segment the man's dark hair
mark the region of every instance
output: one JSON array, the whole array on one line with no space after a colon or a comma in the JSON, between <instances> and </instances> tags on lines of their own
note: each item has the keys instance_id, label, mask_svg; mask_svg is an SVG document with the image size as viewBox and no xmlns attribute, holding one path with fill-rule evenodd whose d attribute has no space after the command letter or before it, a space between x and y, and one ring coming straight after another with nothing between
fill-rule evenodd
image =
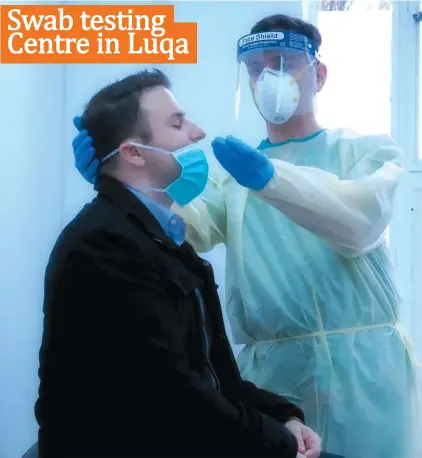
<instances>
[{"instance_id":1,"label":"man's dark hair","mask_svg":"<svg viewBox=\"0 0 422 458\"><path fill-rule=\"evenodd\" d=\"M157 69L145 70L138 73L128 76L105 87L93 96L88 103L82 116L83 126L92 137L97 159L101 159L114 150L119 147L120 143L131 136L140 136L147 144L151 139L151 129L147 119L140 106L140 100L145 92L158 86L170 89L170 81L164 73Z\"/></svg>"},{"instance_id":2,"label":"man's dark hair","mask_svg":"<svg viewBox=\"0 0 422 458\"><path fill-rule=\"evenodd\" d=\"M295 17L279 14L275 14L262 19L253 26L251 30L251 34L266 32L277 31L294 32L305 36L309 39L314 41L316 51L319 51L322 42L322 38L318 28L310 23Z\"/></svg>"}]
</instances>

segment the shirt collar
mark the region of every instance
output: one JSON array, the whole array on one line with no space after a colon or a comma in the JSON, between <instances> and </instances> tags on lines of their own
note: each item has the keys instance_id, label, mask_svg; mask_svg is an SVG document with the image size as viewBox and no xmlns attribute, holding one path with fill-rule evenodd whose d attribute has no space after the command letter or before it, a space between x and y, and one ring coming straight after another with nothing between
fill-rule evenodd
<instances>
[{"instance_id":1,"label":"shirt collar","mask_svg":"<svg viewBox=\"0 0 422 458\"><path fill-rule=\"evenodd\" d=\"M129 186L126 186L150 211L159 223L167 235L179 246L185 241L186 233L186 225L180 217L170 210L139 191Z\"/></svg>"},{"instance_id":2,"label":"shirt collar","mask_svg":"<svg viewBox=\"0 0 422 458\"><path fill-rule=\"evenodd\" d=\"M271 143L267 138L261 141L261 142L257 149L262 151L263 150L271 148L280 146L291 143L304 143L313 139L320 135L321 133L325 132L325 129L322 129L308 136L302 138L292 139L276 143Z\"/></svg>"}]
</instances>

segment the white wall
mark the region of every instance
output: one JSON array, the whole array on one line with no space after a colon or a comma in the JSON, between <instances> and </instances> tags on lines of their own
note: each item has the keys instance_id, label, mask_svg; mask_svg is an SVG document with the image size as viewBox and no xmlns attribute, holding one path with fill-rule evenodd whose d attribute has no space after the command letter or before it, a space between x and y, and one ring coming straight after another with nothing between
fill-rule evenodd
<instances>
[{"instance_id":1,"label":"white wall","mask_svg":"<svg viewBox=\"0 0 422 458\"><path fill-rule=\"evenodd\" d=\"M0 185L1 218L0 257L2 264L0 280L0 458L19 458L36 439L37 426L34 417L33 410L38 388L38 354L42 329L42 309L44 270L52 247L61 229L94 194L92 187L81 178L75 169L71 143L75 131L72 124L73 116L81 113L83 106L93 93L109 82L144 67L140 65L0 65L1 107L1 149L2 179ZM173 81L175 94L191 118L206 130L210 141L217 135L225 135L238 132L234 120L235 63L236 41L240 36L248 33L251 25L264 16L276 12L301 15L301 2L176 2L176 21L198 21L199 38L198 65L170 65L160 66ZM220 246L206 256L214 265L222 299L224 303L224 247ZM241 138L255 144L264 135L263 124L252 109L250 121Z\"/></svg>"},{"instance_id":2,"label":"white wall","mask_svg":"<svg viewBox=\"0 0 422 458\"><path fill-rule=\"evenodd\" d=\"M36 425L33 413L33 405L37 395L38 383L38 354L42 329L42 311L44 271L51 248L62 224L62 165L63 159L62 134L64 126L62 122L63 67L52 65L0 65L1 102L0 106L1 170L0 191L0 257L1 261L0 292L0 458L18 458L36 440Z\"/></svg>"}]
</instances>

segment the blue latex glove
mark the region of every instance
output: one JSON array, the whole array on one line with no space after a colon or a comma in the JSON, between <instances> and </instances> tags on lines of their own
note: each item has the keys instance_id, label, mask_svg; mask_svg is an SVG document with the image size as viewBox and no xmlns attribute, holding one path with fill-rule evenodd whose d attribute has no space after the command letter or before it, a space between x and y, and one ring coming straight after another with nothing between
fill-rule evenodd
<instances>
[{"instance_id":1,"label":"blue latex glove","mask_svg":"<svg viewBox=\"0 0 422 458\"><path fill-rule=\"evenodd\" d=\"M99 165L99 161L95 157L95 150L92 144L92 139L88 134L87 130L83 129L81 117L75 117L72 121L79 132L73 139L72 143L75 159L75 167L79 172L88 182L92 184L95 182Z\"/></svg>"},{"instance_id":2,"label":"blue latex glove","mask_svg":"<svg viewBox=\"0 0 422 458\"><path fill-rule=\"evenodd\" d=\"M260 190L264 188L272 178L274 174L274 167L266 155L256 149L231 136L225 138L217 137L212 143L213 152L216 158L224 169L233 176L234 179L242 186L255 190Z\"/></svg>"}]
</instances>

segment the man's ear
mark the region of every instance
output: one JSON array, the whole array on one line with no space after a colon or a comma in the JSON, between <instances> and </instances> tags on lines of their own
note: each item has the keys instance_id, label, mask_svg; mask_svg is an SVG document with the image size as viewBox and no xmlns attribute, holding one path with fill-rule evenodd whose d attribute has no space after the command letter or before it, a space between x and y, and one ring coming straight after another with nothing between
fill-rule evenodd
<instances>
[{"instance_id":1,"label":"man's ear","mask_svg":"<svg viewBox=\"0 0 422 458\"><path fill-rule=\"evenodd\" d=\"M326 65L320 62L319 61L316 67L316 91L319 92L322 90L325 84L327 77L327 69Z\"/></svg>"},{"instance_id":2,"label":"man's ear","mask_svg":"<svg viewBox=\"0 0 422 458\"><path fill-rule=\"evenodd\" d=\"M141 148L132 144L131 141L135 142L135 140L128 140L124 142L119 146L119 152L122 159L123 160L132 165L139 167L143 167L145 164L145 159L144 154Z\"/></svg>"}]
</instances>

